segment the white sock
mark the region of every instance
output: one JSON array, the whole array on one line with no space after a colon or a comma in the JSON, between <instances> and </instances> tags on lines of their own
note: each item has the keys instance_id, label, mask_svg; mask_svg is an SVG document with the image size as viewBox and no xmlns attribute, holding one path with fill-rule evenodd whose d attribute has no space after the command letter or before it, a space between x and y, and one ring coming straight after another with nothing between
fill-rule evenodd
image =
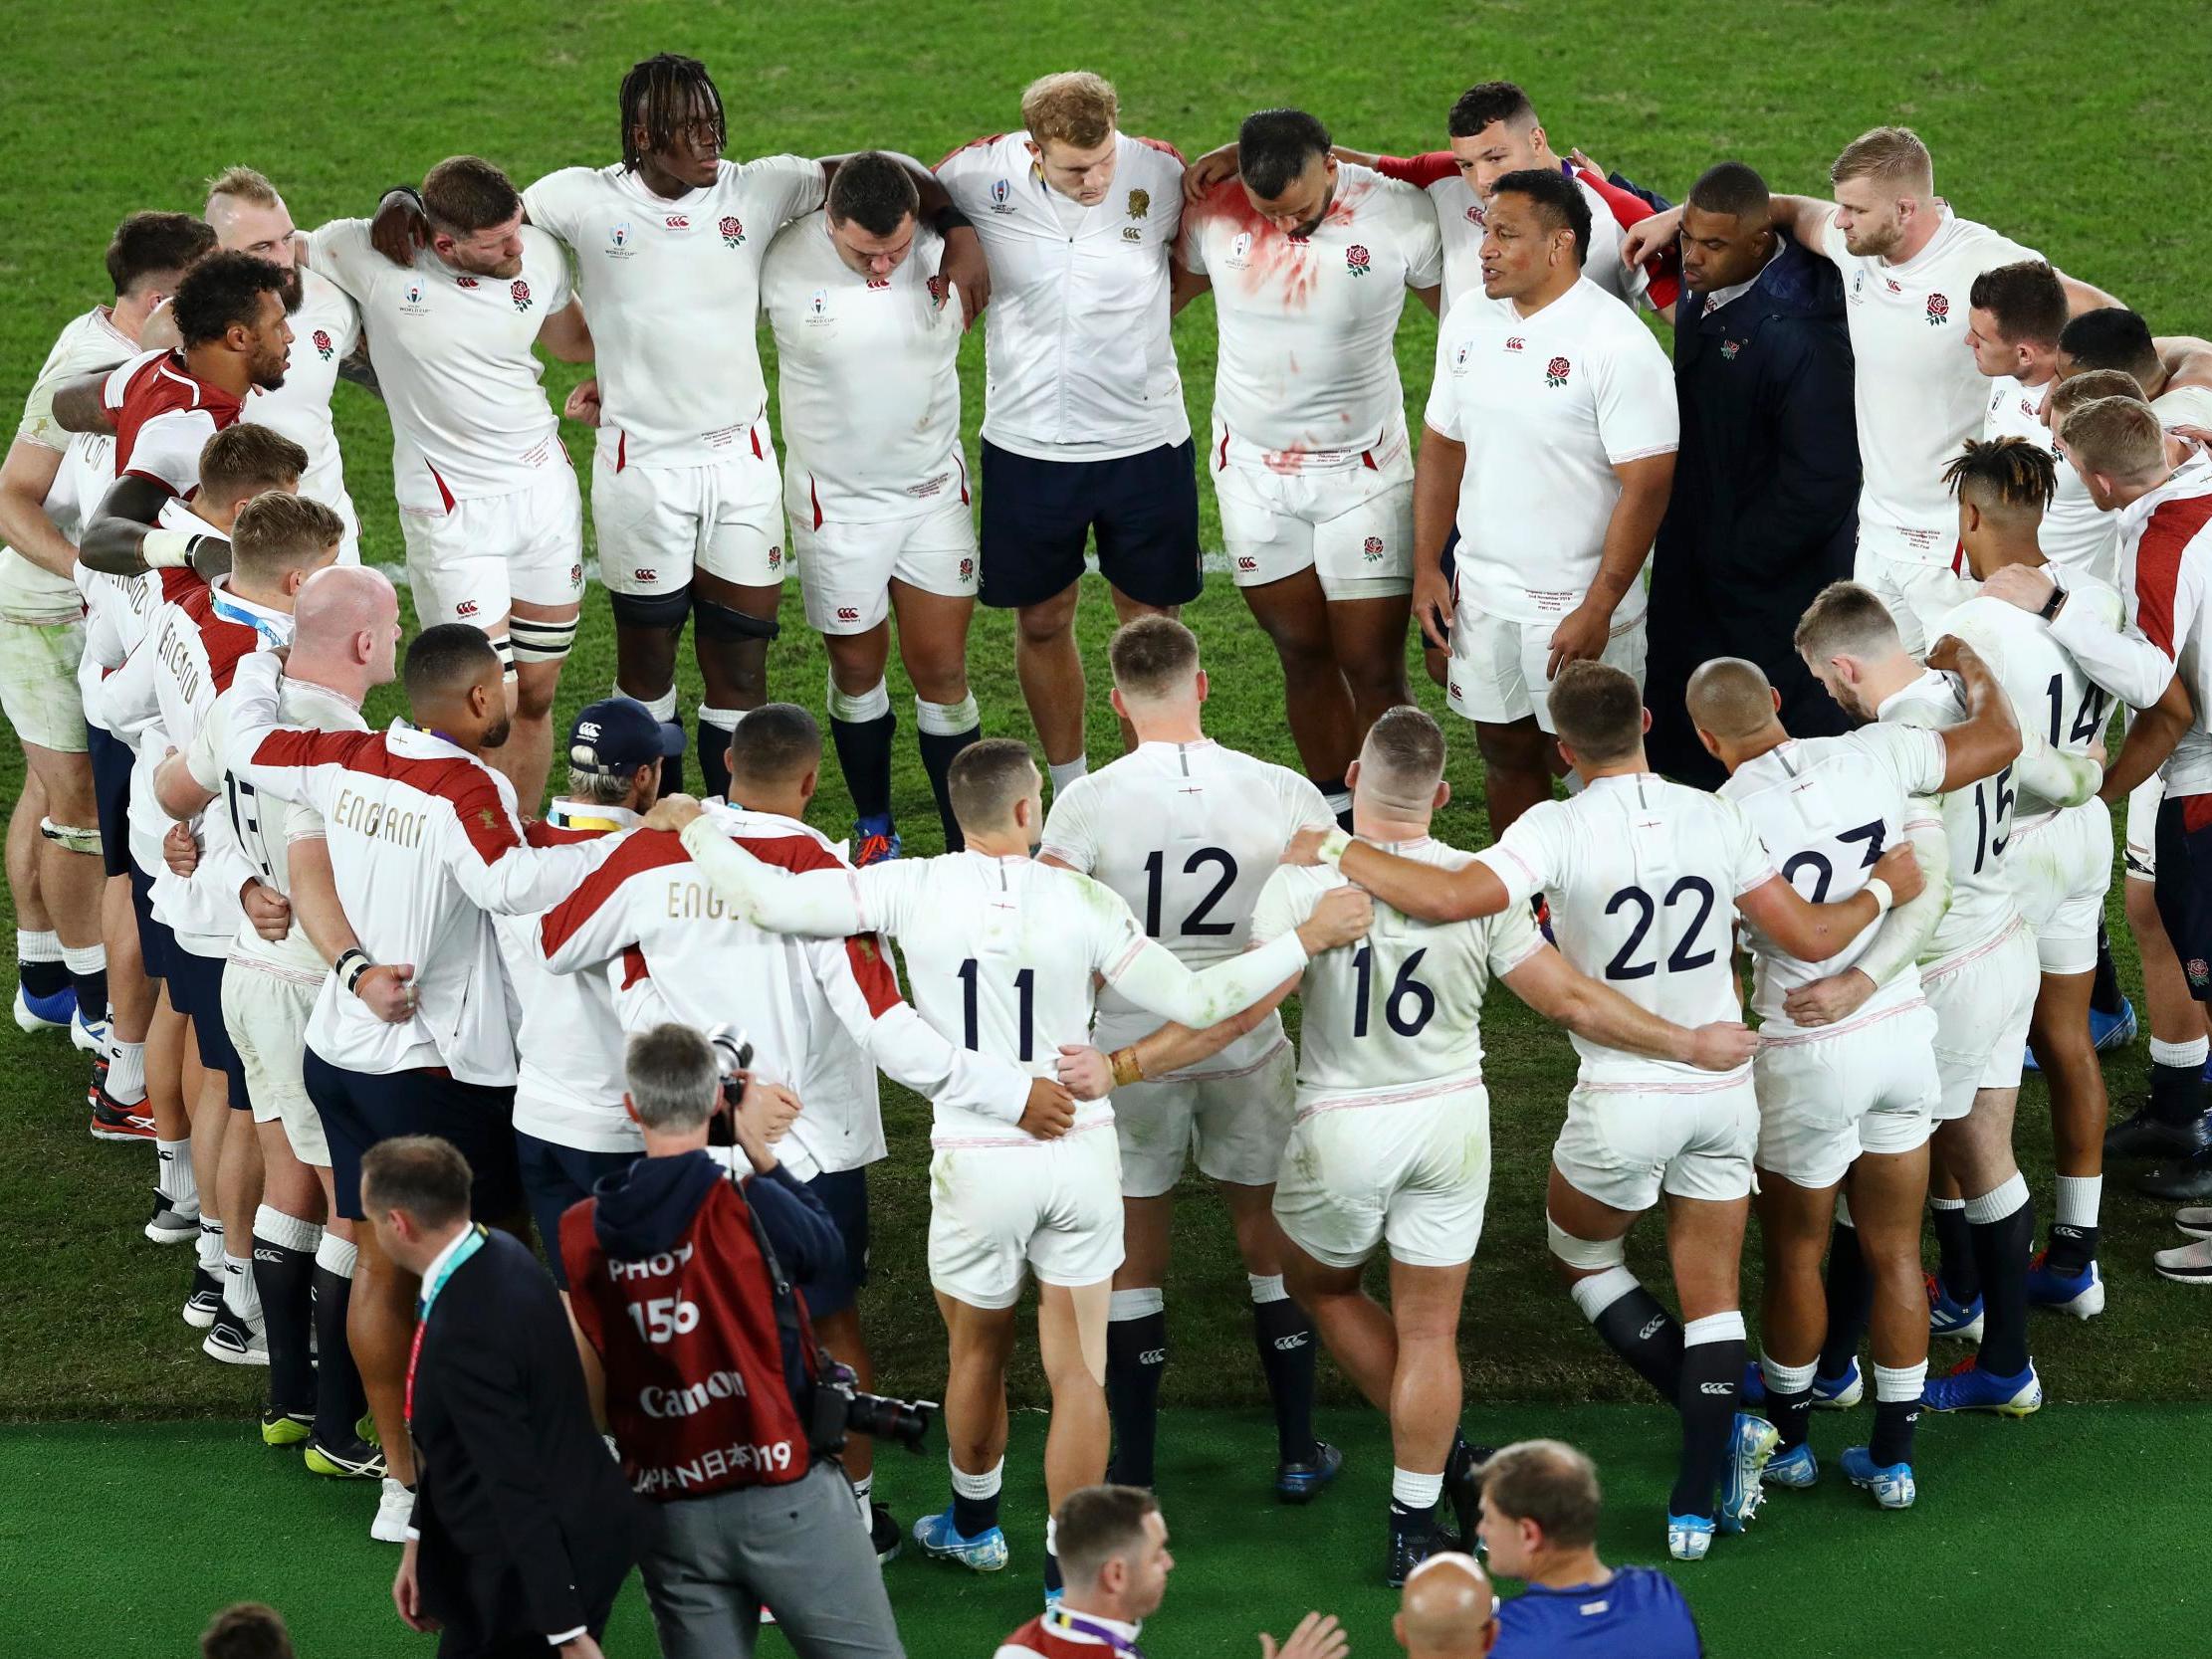
<instances>
[{"instance_id":1,"label":"white sock","mask_svg":"<svg viewBox=\"0 0 2212 1659\"><path fill-rule=\"evenodd\" d=\"M350 1241L341 1238L325 1228L315 1248L316 1265L339 1278L352 1280L357 1259L357 1246Z\"/></svg>"},{"instance_id":2,"label":"white sock","mask_svg":"<svg viewBox=\"0 0 2212 1659\"><path fill-rule=\"evenodd\" d=\"M29 931L18 929L16 933L16 949L18 962L59 962L65 959L58 934L52 931Z\"/></svg>"},{"instance_id":3,"label":"white sock","mask_svg":"<svg viewBox=\"0 0 2212 1659\"><path fill-rule=\"evenodd\" d=\"M980 712L972 692L957 704L935 704L916 697L915 705L918 729L924 733L949 736L960 735L980 727Z\"/></svg>"},{"instance_id":4,"label":"white sock","mask_svg":"<svg viewBox=\"0 0 2212 1659\"><path fill-rule=\"evenodd\" d=\"M2102 1176L2075 1177L2060 1175L2056 1179L2056 1225L2081 1228L2094 1228L2099 1225Z\"/></svg>"},{"instance_id":5,"label":"white sock","mask_svg":"<svg viewBox=\"0 0 2212 1659\"><path fill-rule=\"evenodd\" d=\"M320 1225L288 1214L264 1202L256 1211L253 1229L255 1241L266 1242L273 1247L310 1255L318 1251L323 1229Z\"/></svg>"},{"instance_id":6,"label":"white sock","mask_svg":"<svg viewBox=\"0 0 2212 1659\"><path fill-rule=\"evenodd\" d=\"M1352 795L1350 789L1338 789L1323 792L1325 807L1333 817L1340 818L1353 807Z\"/></svg>"},{"instance_id":7,"label":"white sock","mask_svg":"<svg viewBox=\"0 0 2212 1659\"><path fill-rule=\"evenodd\" d=\"M1052 790L1055 796L1075 781L1087 775L1087 754L1081 754L1071 761L1047 764Z\"/></svg>"},{"instance_id":8,"label":"white sock","mask_svg":"<svg viewBox=\"0 0 2212 1659\"><path fill-rule=\"evenodd\" d=\"M989 1471L972 1475L949 1462L952 1486L956 1495L973 1499L983 1499L996 1495L1000 1490L1002 1482L1003 1458Z\"/></svg>"},{"instance_id":9,"label":"white sock","mask_svg":"<svg viewBox=\"0 0 2212 1659\"><path fill-rule=\"evenodd\" d=\"M673 683L664 694L656 698L639 698L625 690L617 683L612 689L613 696L635 702L643 706L658 720L664 723L673 723L677 713L677 692Z\"/></svg>"},{"instance_id":10,"label":"white sock","mask_svg":"<svg viewBox=\"0 0 2212 1659\"><path fill-rule=\"evenodd\" d=\"M700 720L726 733L733 733L745 714L743 710L714 708L703 704L697 709L697 715Z\"/></svg>"},{"instance_id":11,"label":"white sock","mask_svg":"<svg viewBox=\"0 0 2212 1659\"><path fill-rule=\"evenodd\" d=\"M1917 1365L1902 1367L1887 1367L1877 1363L1872 1366L1878 1403L1917 1400L1923 1392L1927 1366L1924 1361Z\"/></svg>"},{"instance_id":12,"label":"white sock","mask_svg":"<svg viewBox=\"0 0 2212 1659\"><path fill-rule=\"evenodd\" d=\"M1131 1321L1164 1311L1164 1291L1159 1287L1111 1292L1109 1302L1109 1323L1115 1323Z\"/></svg>"},{"instance_id":13,"label":"white sock","mask_svg":"<svg viewBox=\"0 0 2212 1659\"><path fill-rule=\"evenodd\" d=\"M869 691L858 694L848 694L838 689L833 674L827 683L827 708L832 721L850 724L863 724L874 721L892 711L886 683L880 679Z\"/></svg>"},{"instance_id":14,"label":"white sock","mask_svg":"<svg viewBox=\"0 0 2212 1659\"><path fill-rule=\"evenodd\" d=\"M2023 1175L2016 1171L2014 1175L1992 1191L1964 1202L1965 1217L1969 1225L1984 1225L2001 1220L2013 1214L2029 1202L2029 1191Z\"/></svg>"},{"instance_id":15,"label":"white sock","mask_svg":"<svg viewBox=\"0 0 2212 1659\"><path fill-rule=\"evenodd\" d=\"M1391 1479L1391 1495L1394 1503L1416 1512L1434 1509L1441 1497L1442 1473L1421 1473L1394 1466Z\"/></svg>"},{"instance_id":16,"label":"white sock","mask_svg":"<svg viewBox=\"0 0 2212 1659\"><path fill-rule=\"evenodd\" d=\"M174 1208L189 1209L197 1206L199 1197L190 1152L189 1139L174 1141L156 1140L157 1157L157 1190Z\"/></svg>"},{"instance_id":17,"label":"white sock","mask_svg":"<svg viewBox=\"0 0 2212 1659\"><path fill-rule=\"evenodd\" d=\"M1593 1324L1615 1301L1639 1288L1639 1282L1626 1266L1616 1266L1597 1274L1576 1280L1572 1285L1570 1294L1585 1318Z\"/></svg>"},{"instance_id":18,"label":"white sock","mask_svg":"<svg viewBox=\"0 0 2212 1659\"><path fill-rule=\"evenodd\" d=\"M1940 1210L1962 1210L1967 1202L1962 1198L1948 1198L1931 1195L1928 1200L1931 1209Z\"/></svg>"},{"instance_id":19,"label":"white sock","mask_svg":"<svg viewBox=\"0 0 2212 1659\"><path fill-rule=\"evenodd\" d=\"M2212 1040L2200 1037L2185 1043L2166 1043L2153 1036L2149 1042L2149 1057L2152 1064L2184 1069L2192 1068L2201 1069L2212 1055Z\"/></svg>"},{"instance_id":20,"label":"white sock","mask_svg":"<svg viewBox=\"0 0 2212 1659\"><path fill-rule=\"evenodd\" d=\"M1847 1196L1839 1191L1835 1208L1835 1223L1856 1230Z\"/></svg>"},{"instance_id":21,"label":"white sock","mask_svg":"<svg viewBox=\"0 0 2212 1659\"><path fill-rule=\"evenodd\" d=\"M106 1085L109 1097L118 1105L140 1105L146 1098L144 1042L123 1042L111 1036L108 1045L110 1064Z\"/></svg>"},{"instance_id":22,"label":"white sock","mask_svg":"<svg viewBox=\"0 0 2212 1659\"><path fill-rule=\"evenodd\" d=\"M1044 1532L1044 1549L1047 1555L1056 1558L1056 1517L1048 1516Z\"/></svg>"},{"instance_id":23,"label":"white sock","mask_svg":"<svg viewBox=\"0 0 2212 1659\"><path fill-rule=\"evenodd\" d=\"M1783 1365L1762 1351L1760 1358L1760 1367L1766 1387L1772 1393L1791 1394L1805 1392L1811 1388L1817 1370L1817 1359L1798 1366Z\"/></svg>"},{"instance_id":24,"label":"white sock","mask_svg":"<svg viewBox=\"0 0 2212 1659\"><path fill-rule=\"evenodd\" d=\"M97 941L89 945L77 947L61 946L62 958L72 974L80 976L88 973L105 970L107 961L104 943ZM92 1011L99 1017L105 1017L105 1010Z\"/></svg>"},{"instance_id":25,"label":"white sock","mask_svg":"<svg viewBox=\"0 0 2212 1659\"><path fill-rule=\"evenodd\" d=\"M1683 1327L1683 1344L1684 1348L1728 1341L1743 1341L1746 1337L1746 1330L1741 1311L1731 1311L1686 1322Z\"/></svg>"},{"instance_id":26,"label":"white sock","mask_svg":"<svg viewBox=\"0 0 2212 1659\"><path fill-rule=\"evenodd\" d=\"M243 1321L257 1322L262 1318L258 1288L253 1277L251 1257L238 1257L226 1253L222 1256L223 1296L226 1307Z\"/></svg>"},{"instance_id":27,"label":"white sock","mask_svg":"<svg viewBox=\"0 0 2212 1659\"><path fill-rule=\"evenodd\" d=\"M204 1204L197 1247L199 1267L220 1280L222 1271L224 1224L220 1219L212 1219L205 1215Z\"/></svg>"},{"instance_id":28,"label":"white sock","mask_svg":"<svg viewBox=\"0 0 2212 1659\"><path fill-rule=\"evenodd\" d=\"M1251 1303L1257 1306L1289 1299L1281 1274L1265 1276L1246 1274Z\"/></svg>"}]
</instances>

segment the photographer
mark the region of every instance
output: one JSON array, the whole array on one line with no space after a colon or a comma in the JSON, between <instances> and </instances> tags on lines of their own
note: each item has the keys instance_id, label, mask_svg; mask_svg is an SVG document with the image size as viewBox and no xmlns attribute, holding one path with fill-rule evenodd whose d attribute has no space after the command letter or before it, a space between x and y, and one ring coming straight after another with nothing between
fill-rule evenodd
<instances>
[{"instance_id":1,"label":"photographer","mask_svg":"<svg viewBox=\"0 0 2212 1659\"><path fill-rule=\"evenodd\" d=\"M835 1460L850 1398L826 1377L802 1301L793 1288L842 1259L843 1240L816 1198L777 1164L769 1137L789 1104L730 1067L735 1103L726 1096L722 1046L690 1027L666 1024L633 1036L627 1049L627 1107L642 1129L646 1154L564 1215L559 1243L570 1281L572 1315L590 1350L583 1356L628 1479L652 1510L641 1567L667 1659L751 1654L765 1602L802 1659L904 1659L872 1549ZM708 1149L714 1120L725 1114L754 1176L739 1182Z\"/></svg>"}]
</instances>

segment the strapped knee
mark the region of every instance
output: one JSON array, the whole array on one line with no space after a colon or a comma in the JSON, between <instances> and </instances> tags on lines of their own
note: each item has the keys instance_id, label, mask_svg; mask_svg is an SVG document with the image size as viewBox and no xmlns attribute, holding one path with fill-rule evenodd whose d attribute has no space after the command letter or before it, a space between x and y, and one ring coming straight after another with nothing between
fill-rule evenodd
<instances>
[{"instance_id":1,"label":"strapped knee","mask_svg":"<svg viewBox=\"0 0 2212 1659\"><path fill-rule=\"evenodd\" d=\"M103 853L103 842L99 829L57 824L49 818L41 818L39 827L41 835L69 852L98 856Z\"/></svg>"},{"instance_id":2,"label":"strapped knee","mask_svg":"<svg viewBox=\"0 0 2212 1659\"><path fill-rule=\"evenodd\" d=\"M572 648L578 627L576 619L558 623L510 617L509 632L514 661L519 664L562 661Z\"/></svg>"},{"instance_id":3,"label":"strapped knee","mask_svg":"<svg viewBox=\"0 0 2212 1659\"><path fill-rule=\"evenodd\" d=\"M772 641L778 637L780 625L777 617L760 618L694 592L692 604L699 637L718 642Z\"/></svg>"},{"instance_id":4,"label":"strapped knee","mask_svg":"<svg viewBox=\"0 0 2212 1659\"><path fill-rule=\"evenodd\" d=\"M655 594L628 594L610 591L611 609L617 625L624 628L657 629L673 633L681 630L690 614L693 603L692 588L687 584L673 591Z\"/></svg>"},{"instance_id":5,"label":"strapped knee","mask_svg":"<svg viewBox=\"0 0 2212 1659\"><path fill-rule=\"evenodd\" d=\"M1625 1261L1625 1239L1619 1238L1603 1241L1586 1240L1567 1233L1547 1216L1547 1232L1551 1253L1563 1264L1579 1270L1596 1272L1623 1265Z\"/></svg>"}]
</instances>

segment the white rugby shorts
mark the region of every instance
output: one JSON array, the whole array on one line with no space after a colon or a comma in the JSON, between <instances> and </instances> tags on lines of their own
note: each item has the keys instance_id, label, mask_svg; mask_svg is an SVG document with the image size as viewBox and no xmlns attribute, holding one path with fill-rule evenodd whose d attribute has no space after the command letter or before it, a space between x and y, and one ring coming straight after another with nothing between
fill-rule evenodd
<instances>
[{"instance_id":1,"label":"white rugby shorts","mask_svg":"<svg viewBox=\"0 0 2212 1659\"><path fill-rule=\"evenodd\" d=\"M826 522L813 526L807 503L792 503L790 538L799 573L808 625L824 635L860 635L882 623L890 612L889 584L892 579L934 595L973 599L978 593L978 538L971 510L962 498L941 501L913 517L866 523Z\"/></svg>"},{"instance_id":2,"label":"white rugby shorts","mask_svg":"<svg viewBox=\"0 0 2212 1659\"><path fill-rule=\"evenodd\" d=\"M1723 1201L1749 1196L1760 1120L1751 1067L1737 1073L1687 1082L1578 1082L1570 1096L1567 1117L1552 1153L1554 1164L1571 1186L1601 1203L1633 1214L1653 1207L1661 1191L1682 1198Z\"/></svg>"},{"instance_id":3,"label":"white rugby shorts","mask_svg":"<svg viewBox=\"0 0 2212 1659\"><path fill-rule=\"evenodd\" d=\"M1971 1111L1977 1090L2018 1088L2023 1069L2023 1054L2042 974L2033 934L2017 920L1991 940L1959 952L1921 973L1924 995L1936 1015L1935 1058L1942 1093L1934 1114L1937 1123L1963 1118Z\"/></svg>"},{"instance_id":4,"label":"white rugby shorts","mask_svg":"<svg viewBox=\"0 0 2212 1659\"><path fill-rule=\"evenodd\" d=\"M1492 1157L1488 1095L1479 1077L1442 1080L1401 1091L1360 1096L1299 1094L1297 1114L1278 1173L1272 1211L1287 1238L1315 1261L1340 1269L1360 1266L1385 1242L1394 1261L1418 1267L1455 1267L1469 1262L1478 1247L1486 1205Z\"/></svg>"},{"instance_id":5,"label":"white rugby shorts","mask_svg":"<svg viewBox=\"0 0 2212 1659\"><path fill-rule=\"evenodd\" d=\"M1515 621L1476 609L1469 600L1459 602L1451 629L1446 691L1449 707L1464 718L1487 725L1507 725L1532 717L1542 731L1555 732L1548 707L1550 644L1562 618L1531 623ZM1645 679L1647 635L1645 614L1624 621L1617 615L1601 660L1632 675L1641 689Z\"/></svg>"},{"instance_id":6,"label":"white rugby shorts","mask_svg":"<svg viewBox=\"0 0 2212 1659\"><path fill-rule=\"evenodd\" d=\"M1108 1281L1124 1259L1117 1142L1110 1124L1102 1122L1049 1141L939 1146L931 1160L932 1208L928 1239L929 1276L933 1290L980 1309L1006 1308L1018 1300L1026 1271L1044 1283L1076 1288Z\"/></svg>"},{"instance_id":7,"label":"white rugby shorts","mask_svg":"<svg viewBox=\"0 0 2212 1659\"><path fill-rule=\"evenodd\" d=\"M764 416L734 452L710 464L675 467L618 465L603 447L594 459L592 505L601 580L611 593L650 597L682 591L700 570L738 586L778 586L786 570L781 482Z\"/></svg>"},{"instance_id":8,"label":"white rugby shorts","mask_svg":"<svg viewBox=\"0 0 2212 1659\"><path fill-rule=\"evenodd\" d=\"M83 697L78 672L84 650L86 629L83 619L34 623L0 617L0 707L21 741L64 753L84 753L88 747Z\"/></svg>"},{"instance_id":9,"label":"white rugby shorts","mask_svg":"<svg viewBox=\"0 0 2212 1659\"><path fill-rule=\"evenodd\" d=\"M332 1159L320 1116L301 1080L307 1025L321 988L322 976L279 970L261 962L232 957L222 977L222 1010L225 1028L241 1064L256 1123L280 1122L294 1153L303 1163L329 1168Z\"/></svg>"},{"instance_id":10,"label":"white rugby shorts","mask_svg":"<svg viewBox=\"0 0 2212 1659\"><path fill-rule=\"evenodd\" d=\"M2162 774L2154 773L2129 792L2126 802L2123 857L2125 879L2152 882L2155 877L2156 818L2165 793Z\"/></svg>"},{"instance_id":11,"label":"white rugby shorts","mask_svg":"<svg viewBox=\"0 0 2212 1659\"><path fill-rule=\"evenodd\" d=\"M2097 937L2111 880L2112 829L2107 804L2094 797L2083 804L2056 812L2026 826L2016 822L2003 859L2022 916L2035 933L2041 971L2048 974L2082 974L2096 970Z\"/></svg>"},{"instance_id":12,"label":"white rugby shorts","mask_svg":"<svg viewBox=\"0 0 2212 1659\"><path fill-rule=\"evenodd\" d=\"M1291 1131L1295 1094L1295 1056L1278 1023L1273 1021L1273 1042L1246 1064L1215 1069L1235 1054L1235 1046L1190 1074L1117 1088L1112 1099L1124 1197L1156 1198L1173 1191L1192 1155L1203 1173L1217 1181L1260 1187L1275 1182Z\"/></svg>"},{"instance_id":13,"label":"white rugby shorts","mask_svg":"<svg viewBox=\"0 0 2212 1659\"><path fill-rule=\"evenodd\" d=\"M1413 466L1410 451L1402 445L1393 457L1373 465L1335 466L1285 473L1234 463L1215 469L1214 478L1224 541L1236 586L1266 585L1313 567L1329 601L1410 595L1413 583Z\"/></svg>"},{"instance_id":14,"label":"white rugby shorts","mask_svg":"<svg viewBox=\"0 0 2212 1659\"><path fill-rule=\"evenodd\" d=\"M580 504L575 476L562 455L539 469L528 488L507 495L457 502L444 512L401 509L409 584L420 624L466 622L488 630L507 619L515 601L546 607L578 605L583 588Z\"/></svg>"},{"instance_id":15,"label":"white rugby shorts","mask_svg":"<svg viewBox=\"0 0 2212 1659\"><path fill-rule=\"evenodd\" d=\"M1838 1184L1861 1153L1892 1154L1910 1151L1928 1141L1940 1088L1933 1052L1937 1020L1922 996L1828 1027L1763 1034L1753 1063L1759 1114L1756 1166L1803 1188L1818 1189Z\"/></svg>"}]
</instances>

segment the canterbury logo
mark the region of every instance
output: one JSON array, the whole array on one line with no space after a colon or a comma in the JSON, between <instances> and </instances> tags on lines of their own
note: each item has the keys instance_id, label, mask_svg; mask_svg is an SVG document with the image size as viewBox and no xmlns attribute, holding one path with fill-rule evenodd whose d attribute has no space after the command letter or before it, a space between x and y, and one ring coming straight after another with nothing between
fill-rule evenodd
<instances>
[{"instance_id":1,"label":"canterbury logo","mask_svg":"<svg viewBox=\"0 0 2212 1659\"><path fill-rule=\"evenodd\" d=\"M1647 1341L1664 1326L1666 1322L1666 1316L1662 1313L1647 1323L1639 1332L1639 1341Z\"/></svg>"},{"instance_id":2,"label":"canterbury logo","mask_svg":"<svg viewBox=\"0 0 2212 1659\"><path fill-rule=\"evenodd\" d=\"M1729 1395L1736 1391L1737 1384L1730 1382L1708 1382L1700 1383L1700 1393L1708 1395Z\"/></svg>"},{"instance_id":3,"label":"canterbury logo","mask_svg":"<svg viewBox=\"0 0 2212 1659\"><path fill-rule=\"evenodd\" d=\"M285 1258L282 1253L274 1249L263 1249L257 1247L253 1254L253 1260L257 1262L266 1262L274 1264L281 1264Z\"/></svg>"},{"instance_id":4,"label":"canterbury logo","mask_svg":"<svg viewBox=\"0 0 2212 1659\"><path fill-rule=\"evenodd\" d=\"M1138 1357L1141 1364L1146 1365L1161 1365L1165 1363L1167 1351L1164 1348L1141 1351Z\"/></svg>"},{"instance_id":5,"label":"canterbury logo","mask_svg":"<svg viewBox=\"0 0 2212 1659\"><path fill-rule=\"evenodd\" d=\"M1273 1339L1273 1347L1280 1351L1289 1351L1304 1348L1308 1341L1307 1333L1300 1333Z\"/></svg>"}]
</instances>

